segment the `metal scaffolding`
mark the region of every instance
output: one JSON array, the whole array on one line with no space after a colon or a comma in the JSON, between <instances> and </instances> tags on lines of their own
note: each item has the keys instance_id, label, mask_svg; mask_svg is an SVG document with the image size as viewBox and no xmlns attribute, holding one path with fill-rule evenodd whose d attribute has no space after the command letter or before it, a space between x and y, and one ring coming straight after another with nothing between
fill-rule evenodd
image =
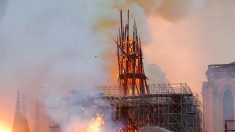
<instances>
[{"instance_id":1,"label":"metal scaffolding","mask_svg":"<svg viewBox=\"0 0 235 132\"><path fill-rule=\"evenodd\" d=\"M127 96L118 92L119 87L116 86L112 87L104 87L100 88L101 92L103 93L103 97L115 108L115 113L114 120L120 120L125 122L126 126L135 128L139 128L143 126L158 126L176 132L202 132L202 114L199 101L196 96L194 96L187 84L179 83L181 84L157 84L149 85L150 94L141 95L135 96Z\"/></svg>"}]
</instances>

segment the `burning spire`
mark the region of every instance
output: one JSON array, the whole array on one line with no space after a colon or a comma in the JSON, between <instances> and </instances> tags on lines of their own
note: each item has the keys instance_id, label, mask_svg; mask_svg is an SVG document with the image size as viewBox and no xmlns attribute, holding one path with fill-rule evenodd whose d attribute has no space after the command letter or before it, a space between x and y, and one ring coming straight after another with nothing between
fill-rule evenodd
<instances>
[{"instance_id":1,"label":"burning spire","mask_svg":"<svg viewBox=\"0 0 235 132\"><path fill-rule=\"evenodd\" d=\"M121 26L119 30L119 34L116 41L115 42L117 45L118 66L119 74L119 84L121 88L123 88L124 95L138 95L149 94L149 89L147 83L147 78L144 71L143 61L140 37L138 36L136 23L134 19L133 31L133 35L134 36L130 37L129 28L129 9L128 11L127 23L123 28L123 24L122 11L120 13Z\"/></svg>"}]
</instances>

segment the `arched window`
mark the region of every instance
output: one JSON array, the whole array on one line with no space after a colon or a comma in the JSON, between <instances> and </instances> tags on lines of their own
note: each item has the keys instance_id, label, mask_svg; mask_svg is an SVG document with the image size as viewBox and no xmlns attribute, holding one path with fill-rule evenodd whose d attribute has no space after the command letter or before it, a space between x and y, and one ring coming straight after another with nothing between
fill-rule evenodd
<instances>
[{"instance_id":1,"label":"arched window","mask_svg":"<svg viewBox=\"0 0 235 132\"><path fill-rule=\"evenodd\" d=\"M223 112L224 120L234 120L233 115L233 96L231 91L230 90L226 90L224 93L223 104ZM228 128L230 129L233 128L233 122L232 124L228 124Z\"/></svg>"}]
</instances>

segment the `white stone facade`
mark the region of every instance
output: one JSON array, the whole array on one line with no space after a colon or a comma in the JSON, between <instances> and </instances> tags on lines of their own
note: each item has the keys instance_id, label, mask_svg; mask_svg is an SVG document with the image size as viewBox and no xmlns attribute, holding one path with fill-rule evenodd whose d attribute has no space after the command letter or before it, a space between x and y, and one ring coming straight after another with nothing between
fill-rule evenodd
<instances>
[{"instance_id":1,"label":"white stone facade","mask_svg":"<svg viewBox=\"0 0 235 132\"><path fill-rule=\"evenodd\" d=\"M209 65L206 74L208 81L203 83L202 95L203 97L203 105L204 123L204 127L206 132L223 132L224 130L224 120L226 119L234 120L235 114L235 105L233 104L235 97L235 63L230 63L232 64L211 65Z\"/></svg>"}]
</instances>

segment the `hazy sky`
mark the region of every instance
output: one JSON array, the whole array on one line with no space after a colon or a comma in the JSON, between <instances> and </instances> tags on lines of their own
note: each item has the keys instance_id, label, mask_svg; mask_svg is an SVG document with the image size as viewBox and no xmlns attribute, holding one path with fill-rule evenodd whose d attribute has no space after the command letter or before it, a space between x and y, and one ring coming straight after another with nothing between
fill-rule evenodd
<instances>
[{"instance_id":1,"label":"hazy sky","mask_svg":"<svg viewBox=\"0 0 235 132\"><path fill-rule=\"evenodd\" d=\"M157 17L151 17L148 19L153 31L153 41L151 45L146 46L146 57L149 61L154 63L158 63L165 72L167 77L170 81L175 82L187 82L192 88L194 92L198 92L200 94L203 81L206 81L205 73L207 69L207 64L220 64L233 62L235 58L235 39L234 35L235 31L235 10L233 7L235 1L231 0L221 1L223 0L211 0L206 2L202 9L195 15L187 17L179 21L167 21L164 19Z\"/></svg>"},{"instance_id":2,"label":"hazy sky","mask_svg":"<svg viewBox=\"0 0 235 132\"><path fill-rule=\"evenodd\" d=\"M82 87L92 81L96 85L103 84L109 75L113 75L111 67L117 63L112 61L115 56L115 47L112 43L112 38L116 36L119 19L119 10L122 6L125 9L129 8L134 13L130 16L137 19L137 24L144 43L144 57L146 64L153 63L159 65L169 81L174 83L181 82L186 82L191 86L193 91L201 95L202 82L206 80L205 74L208 64L221 63L229 63L235 60L235 36L235 15L234 0L149 0L149 2L142 0L115 0L111 1L103 0L86 1L82 0L77 1L75 0L67 1L59 0L55 1L41 0L25 0L21 1L15 0L0 0L0 109L0 124L3 119L11 123L14 112L16 94L18 87L27 95L26 99L31 100L44 97L45 92L52 93L59 93L77 87ZM100 76L103 76L100 82ZM32 116L33 112L28 114ZM36 94L38 91L40 95Z\"/></svg>"}]
</instances>

